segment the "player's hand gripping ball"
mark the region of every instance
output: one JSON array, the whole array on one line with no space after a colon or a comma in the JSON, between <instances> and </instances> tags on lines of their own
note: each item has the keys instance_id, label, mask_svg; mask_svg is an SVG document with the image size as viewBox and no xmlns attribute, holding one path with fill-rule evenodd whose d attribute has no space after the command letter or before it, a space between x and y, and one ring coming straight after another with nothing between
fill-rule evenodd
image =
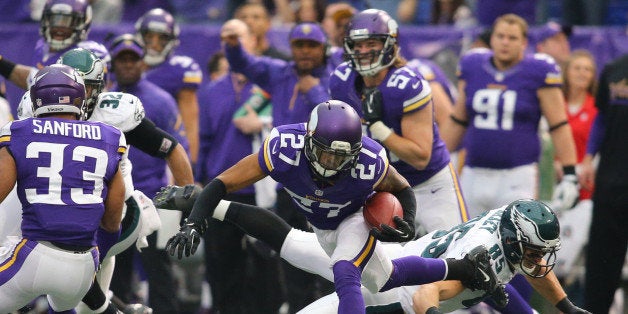
<instances>
[{"instance_id":1,"label":"player's hand gripping ball","mask_svg":"<svg viewBox=\"0 0 628 314\"><path fill-rule=\"evenodd\" d=\"M403 218L403 209L398 199L390 192L376 192L369 197L366 201L363 210L363 214L366 221L370 226L382 231L381 225L384 224L388 225L394 228L397 228L397 224L395 223L394 218L396 216Z\"/></svg>"}]
</instances>

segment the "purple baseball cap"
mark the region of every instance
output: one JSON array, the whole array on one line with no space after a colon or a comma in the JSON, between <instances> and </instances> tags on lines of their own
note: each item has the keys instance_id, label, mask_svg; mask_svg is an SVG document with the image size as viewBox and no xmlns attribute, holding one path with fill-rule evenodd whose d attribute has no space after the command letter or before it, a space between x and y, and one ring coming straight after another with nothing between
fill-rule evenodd
<instances>
[{"instance_id":1,"label":"purple baseball cap","mask_svg":"<svg viewBox=\"0 0 628 314\"><path fill-rule=\"evenodd\" d=\"M327 38L324 32L320 26L316 23L308 22L303 22L305 23L300 23L294 26L290 32L289 37L289 41L291 42L295 40L309 40L317 42L322 44L326 44Z\"/></svg>"},{"instance_id":2,"label":"purple baseball cap","mask_svg":"<svg viewBox=\"0 0 628 314\"><path fill-rule=\"evenodd\" d=\"M109 52L112 59L116 58L119 53L123 51L131 51L136 53L142 59L144 55L144 51L142 46L135 40L134 35L130 34L124 34L115 38L109 48Z\"/></svg>"},{"instance_id":3,"label":"purple baseball cap","mask_svg":"<svg viewBox=\"0 0 628 314\"><path fill-rule=\"evenodd\" d=\"M572 27L570 26L562 25L553 21L548 22L539 29L535 37L537 42L541 42L562 32L568 37L572 34Z\"/></svg>"}]
</instances>

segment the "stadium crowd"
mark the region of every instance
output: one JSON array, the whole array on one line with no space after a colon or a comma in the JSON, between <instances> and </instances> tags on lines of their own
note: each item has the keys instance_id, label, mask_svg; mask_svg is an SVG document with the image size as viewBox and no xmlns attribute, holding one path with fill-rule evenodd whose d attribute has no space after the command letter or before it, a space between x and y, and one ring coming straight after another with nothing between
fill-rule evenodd
<instances>
[{"instance_id":1,"label":"stadium crowd","mask_svg":"<svg viewBox=\"0 0 628 314\"><path fill-rule=\"evenodd\" d=\"M0 22L0 28L38 32L38 39L18 47L6 42L0 52L0 313L357 313L441 313L457 310L469 313L625 313L626 265L628 230L623 224L628 213L628 123L628 48L625 44L628 8L619 1L515 0L464 0L329 1L321 0L225 1L20 0L2 2L0 9L8 18ZM399 199L404 212L391 227L370 228L361 216L364 200L377 191L389 191ZM103 141L59 128L103 129ZM456 31L446 44L429 44L442 38L412 41L432 30L434 38ZM604 33L613 42L605 43L586 25ZM591 41L573 40L584 32ZM37 125L56 125L41 131Z\"/></svg>"}]
</instances>

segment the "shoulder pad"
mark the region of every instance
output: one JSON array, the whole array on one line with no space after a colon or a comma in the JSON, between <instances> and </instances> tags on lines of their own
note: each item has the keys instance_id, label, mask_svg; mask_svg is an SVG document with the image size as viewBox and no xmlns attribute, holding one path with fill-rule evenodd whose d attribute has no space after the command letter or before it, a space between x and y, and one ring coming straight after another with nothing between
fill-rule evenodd
<instances>
[{"instance_id":1,"label":"shoulder pad","mask_svg":"<svg viewBox=\"0 0 628 314\"><path fill-rule=\"evenodd\" d=\"M88 119L91 121L98 121L117 127L123 132L127 132L137 127L145 116L144 108L140 100L135 96L127 93L115 92L106 92L100 94L91 117Z\"/></svg>"},{"instance_id":2,"label":"shoulder pad","mask_svg":"<svg viewBox=\"0 0 628 314\"><path fill-rule=\"evenodd\" d=\"M22 97L18 106L17 111L18 119L20 120L28 118L33 117L32 104L32 102L30 98L30 91L26 91Z\"/></svg>"}]
</instances>

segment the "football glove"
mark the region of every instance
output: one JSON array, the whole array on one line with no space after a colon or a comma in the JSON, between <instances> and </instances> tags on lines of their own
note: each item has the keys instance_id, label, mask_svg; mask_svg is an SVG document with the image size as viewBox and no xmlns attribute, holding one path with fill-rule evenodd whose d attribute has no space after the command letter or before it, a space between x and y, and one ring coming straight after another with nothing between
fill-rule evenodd
<instances>
[{"instance_id":1,"label":"football glove","mask_svg":"<svg viewBox=\"0 0 628 314\"><path fill-rule=\"evenodd\" d=\"M576 174L565 174L559 184L556 186L552 196L551 207L556 210L564 210L572 208L577 202L579 197L579 193L578 180Z\"/></svg>"},{"instance_id":2,"label":"football glove","mask_svg":"<svg viewBox=\"0 0 628 314\"><path fill-rule=\"evenodd\" d=\"M365 88L363 95L362 105L363 113L363 117L369 126L376 122L381 121L383 113L383 100L381 92L378 88Z\"/></svg>"},{"instance_id":3,"label":"football glove","mask_svg":"<svg viewBox=\"0 0 628 314\"><path fill-rule=\"evenodd\" d=\"M179 232L167 241L165 249L171 256L175 256L175 250L177 253L178 259L182 259L184 251L186 258L194 254L199 246L201 237L204 233L207 227L207 221L199 222L186 219Z\"/></svg>"},{"instance_id":4,"label":"football glove","mask_svg":"<svg viewBox=\"0 0 628 314\"><path fill-rule=\"evenodd\" d=\"M370 234L377 239L383 242L407 242L414 239L415 234L414 225L407 222L400 217L396 216L393 219L397 226L397 229L393 228L393 227L386 224L381 224L381 231L376 228L371 228Z\"/></svg>"},{"instance_id":5,"label":"football glove","mask_svg":"<svg viewBox=\"0 0 628 314\"><path fill-rule=\"evenodd\" d=\"M157 208L171 210L178 210L182 211L184 217L188 217L198 196L202 190L202 188L194 184L189 184L182 187L181 186L171 185L164 187L153 197L153 202Z\"/></svg>"}]
</instances>

